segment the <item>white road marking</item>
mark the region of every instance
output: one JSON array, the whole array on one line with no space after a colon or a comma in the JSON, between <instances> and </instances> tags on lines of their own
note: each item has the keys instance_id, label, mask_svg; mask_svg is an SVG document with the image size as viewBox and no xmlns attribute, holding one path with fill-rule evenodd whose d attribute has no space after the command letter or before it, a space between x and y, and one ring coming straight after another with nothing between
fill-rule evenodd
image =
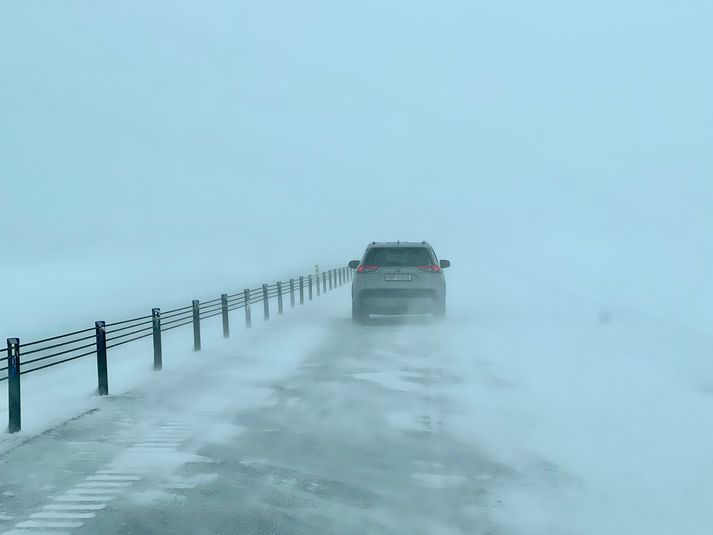
<instances>
[{"instance_id":1,"label":"white road marking","mask_svg":"<svg viewBox=\"0 0 713 535\"><path fill-rule=\"evenodd\" d=\"M105 496L91 496L69 495L65 494L55 498L55 501L66 502L107 502L113 500L113 497Z\"/></svg>"},{"instance_id":2,"label":"white road marking","mask_svg":"<svg viewBox=\"0 0 713 535\"><path fill-rule=\"evenodd\" d=\"M101 481L99 482L85 482L76 484L75 488L97 489L106 488L123 488L131 486L133 484L130 482L105 482Z\"/></svg>"},{"instance_id":3,"label":"white road marking","mask_svg":"<svg viewBox=\"0 0 713 535\"><path fill-rule=\"evenodd\" d=\"M190 429L187 425L176 422L168 422L154 429L150 435L138 442L129 443L128 449L137 462L124 464L117 462L109 464L62 494L54 498L54 503L43 506L41 511L30 515L29 520L16 524L12 530L1 535L70 535L70 532L60 530L68 528L80 528L85 524L79 520L88 520L96 517L96 512L106 508L106 503L114 499L114 494L142 479L141 475L151 470L151 466L143 463L157 453L174 451L190 437ZM195 488L194 484L175 482L168 482L161 485L162 489L186 489ZM133 425L134 420L122 419L120 424ZM84 455L92 456L93 452L82 449ZM94 445L86 444L87 448Z\"/></svg>"},{"instance_id":4,"label":"white road marking","mask_svg":"<svg viewBox=\"0 0 713 535\"><path fill-rule=\"evenodd\" d=\"M64 511L79 511L88 510L92 511L101 510L107 507L105 504L51 504L43 506L43 509L47 510Z\"/></svg>"},{"instance_id":5,"label":"white road marking","mask_svg":"<svg viewBox=\"0 0 713 535\"><path fill-rule=\"evenodd\" d=\"M139 446L135 446L131 448L131 452L138 451L175 451L177 447L173 446L169 446L149 445L143 445Z\"/></svg>"},{"instance_id":6,"label":"white road marking","mask_svg":"<svg viewBox=\"0 0 713 535\"><path fill-rule=\"evenodd\" d=\"M134 466L132 465L130 469L132 472L136 473L140 473L145 472L148 467L146 466ZM127 467L127 471L129 470Z\"/></svg>"},{"instance_id":7,"label":"white road marking","mask_svg":"<svg viewBox=\"0 0 713 535\"><path fill-rule=\"evenodd\" d=\"M31 519L88 519L96 517L95 513L61 512L41 512L29 515Z\"/></svg>"},{"instance_id":8,"label":"white road marking","mask_svg":"<svg viewBox=\"0 0 713 535\"><path fill-rule=\"evenodd\" d=\"M154 457L161 454L169 454L176 453L178 450L175 448L145 448L138 448L132 449L132 453L138 456L149 458Z\"/></svg>"},{"instance_id":9,"label":"white road marking","mask_svg":"<svg viewBox=\"0 0 713 535\"><path fill-rule=\"evenodd\" d=\"M82 522L64 521L37 521L32 520L19 523L14 527L19 528L78 528L83 526L85 524Z\"/></svg>"},{"instance_id":10,"label":"white road marking","mask_svg":"<svg viewBox=\"0 0 713 535\"><path fill-rule=\"evenodd\" d=\"M108 488L104 489L100 488L74 488L67 491L66 490L66 494L70 494L89 495L93 494L97 495L104 494L115 494L118 490L114 488Z\"/></svg>"},{"instance_id":11,"label":"white road marking","mask_svg":"<svg viewBox=\"0 0 713 535\"><path fill-rule=\"evenodd\" d=\"M123 481L140 481L142 477L138 476L130 476L108 475L96 475L94 476L89 476L85 479L88 481L116 482Z\"/></svg>"},{"instance_id":12,"label":"white road marking","mask_svg":"<svg viewBox=\"0 0 713 535\"><path fill-rule=\"evenodd\" d=\"M34 529L12 529L12 530L4 532L0 535L70 535L71 532L63 531L58 531L54 530L50 531L41 531Z\"/></svg>"}]
</instances>

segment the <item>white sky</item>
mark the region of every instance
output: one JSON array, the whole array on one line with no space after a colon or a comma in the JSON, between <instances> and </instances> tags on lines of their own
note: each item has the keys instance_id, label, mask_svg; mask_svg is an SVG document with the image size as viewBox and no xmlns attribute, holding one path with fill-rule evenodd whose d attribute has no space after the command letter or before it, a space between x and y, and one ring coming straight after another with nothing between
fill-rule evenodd
<instances>
[{"instance_id":1,"label":"white sky","mask_svg":"<svg viewBox=\"0 0 713 535\"><path fill-rule=\"evenodd\" d=\"M708 309L711 238L713 83L710 1L603 1L586 3L549 0L542 2L288 2L88 1L0 2L0 192L4 201L0 236L6 256L4 282L23 298L33 297L44 276L24 277L29 269L86 270L110 285L124 273L123 264L160 266L192 288L207 288L206 278L225 284L255 274L244 265L264 264L279 272L356 257L371 239L427 239L462 269L471 261L505 263L607 300L670 306L695 321Z\"/></svg>"}]
</instances>

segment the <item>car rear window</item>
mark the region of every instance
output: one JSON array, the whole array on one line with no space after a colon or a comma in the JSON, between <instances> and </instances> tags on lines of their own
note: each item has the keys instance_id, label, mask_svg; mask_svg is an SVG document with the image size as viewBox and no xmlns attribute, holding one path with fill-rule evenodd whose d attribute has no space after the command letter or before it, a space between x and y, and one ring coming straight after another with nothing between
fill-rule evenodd
<instances>
[{"instance_id":1,"label":"car rear window","mask_svg":"<svg viewBox=\"0 0 713 535\"><path fill-rule=\"evenodd\" d=\"M392 248L384 247L370 249L366 255L363 264L384 267L401 267L431 265L435 263L429 249L422 247L396 247Z\"/></svg>"}]
</instances>

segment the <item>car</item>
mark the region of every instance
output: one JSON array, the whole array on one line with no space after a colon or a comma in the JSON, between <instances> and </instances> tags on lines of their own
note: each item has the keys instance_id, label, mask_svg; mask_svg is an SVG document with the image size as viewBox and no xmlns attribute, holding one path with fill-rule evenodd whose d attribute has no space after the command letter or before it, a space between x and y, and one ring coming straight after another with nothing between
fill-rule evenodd
<instances>
[{"instance_id":1,"label":"car","mask_svg":"<svg viewBox=\"0 0 713 535\"><path fill-rule=\"evenodd\" d=\"M390 315L430 314L440 319L446 316L446 285L443 270L451 266L448 260L439 260L430 244L426 242L373 242L368 245L361 260L351 260L349 267L356 270L352 282L352 318L355 323L365 323L371 314Z\"/></svg>"}]
</instances>

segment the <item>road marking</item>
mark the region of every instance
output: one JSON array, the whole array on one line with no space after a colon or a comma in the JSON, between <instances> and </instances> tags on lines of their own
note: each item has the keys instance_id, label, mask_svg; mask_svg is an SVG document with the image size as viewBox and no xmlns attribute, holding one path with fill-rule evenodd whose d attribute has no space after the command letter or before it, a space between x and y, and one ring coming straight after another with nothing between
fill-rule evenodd
<instances>
[{"instance_id":1,"label":"road marking","mask_svg":"<svg viewBox=\"0 0 713 535\"><path fill-rule=\"evenodd\" d=\"M131 448L132 452L137 451L171 451L176 450L176 446L170 446L148 445L138 445Z\"/></svg>"},{"instance_id":2,"label":"road marking","mask_svg":"<svg viewBox=\"0 0 713 535\"><path fill-rule=\"evenodd\" d=\"M76 484L75 488L97 489L106 488L123 488L131 486L133 484L130 482L102 482L85 482Z\"/></svg>"},{"instance_id":3,"label":"road marking","mask_svg":"<svg viewBox=\"0 0 713 535\"><path fill-rule=\"evenodd\" d=\"M42 512L38 513L30 514L30 518L35 519L88 519L96 517L95 513L80 513L76 512L72 513L68 512Z\"/></svg>"},{"instance_id":4,"label":"road marking","mask_svg":"<svg viewBox=\"0 0 713 535\"><path fill-rule=\"evenodd\" d=\"M42 521L37 521L31 520L16 524L15 528L78 528L83 526L85 524L83 522L61 521L60 522Z\"/></svg>"},{"instance_id":5,"label":"road marking","mask_svg":"<svg viewBox=\"0 0 713 535\"><path fill-rule=\"evenodd\" d=\"M126 441L126 454L131 456L123 464L120 458L106 465L61 495L54 497L54 502L43 506L39 512L30 514L28 520L18 523L10 530L1 535L72 535L68 528L81 528L85 521L96 517L96 511L104 510L117 493L143 479L141 475L152 470L152 460L159 453L176 451L191 435L191 429L187 425L176 422L167 422L154 428L150 434L137 442ZM186 489L195 488L194 484L178 482L167 482L160 485L162 489ZM94 444L81 444L80 453L89 458L97 458L90 449ZM128 426L134 426L136 421L129 419L121 419L120 424Z\"/></svg>"},{"instance_id":6,"label":"road marking","mask_svg":"<svg viewBox=\"0 0 713 535\"><path fill-rule=\"evenodd\" d=\"M118 490L114 488L108 488L104 489L100 488L74 488L67 491L66 490L66 494L74 494L86 495L97 494L95 495L104 494L115 494Z\"/></svg>"},{"instance_id":7,"label":"road marking","mask_svg":"<svg viewBox=\"0 0 713 535\"><path fill-rule=\"evenodd\" d=\"M50 531L44 531L46 530L39 531L35 529L12 529L12 530L4 532L0 535L70 535L71 532L63 531L58 531L54 530Z\"/></svg>"},{"instance_id":8,"label":"road marking","mask_svg":"<svg viewBox=\"0 0 713 535\"><path fill-rule=\"evenodd\" d=\"M101 510L107 507L105 504L51 504L43 506L43 509L47 510L64 511L72 511L74 510L79 511L88 510L92 511Z\"/></svg>"},{"instance_id":9,"label":"road marking","mask_svg":"<svg viewBox=\"0 0 713 535\"><path fill-rule=\"evenodd\" d=\"M138 476L130 476L108 475L95 475L93 476L89 476L85 479L88 481L116 482L123 481L140 481L142 477Z\"/></svg>"},{"instance_id":10,"label":"road marking","mask_svg":"<svg viewBox=\"0 0 713 535\"><path fill-rule=\"evenodd\" d=\"M64 494L55 498L55 501L68 502L106 502L113 500L113 497L105 496L92 496L68 495Z\"/></svg>"}]
</instances>

